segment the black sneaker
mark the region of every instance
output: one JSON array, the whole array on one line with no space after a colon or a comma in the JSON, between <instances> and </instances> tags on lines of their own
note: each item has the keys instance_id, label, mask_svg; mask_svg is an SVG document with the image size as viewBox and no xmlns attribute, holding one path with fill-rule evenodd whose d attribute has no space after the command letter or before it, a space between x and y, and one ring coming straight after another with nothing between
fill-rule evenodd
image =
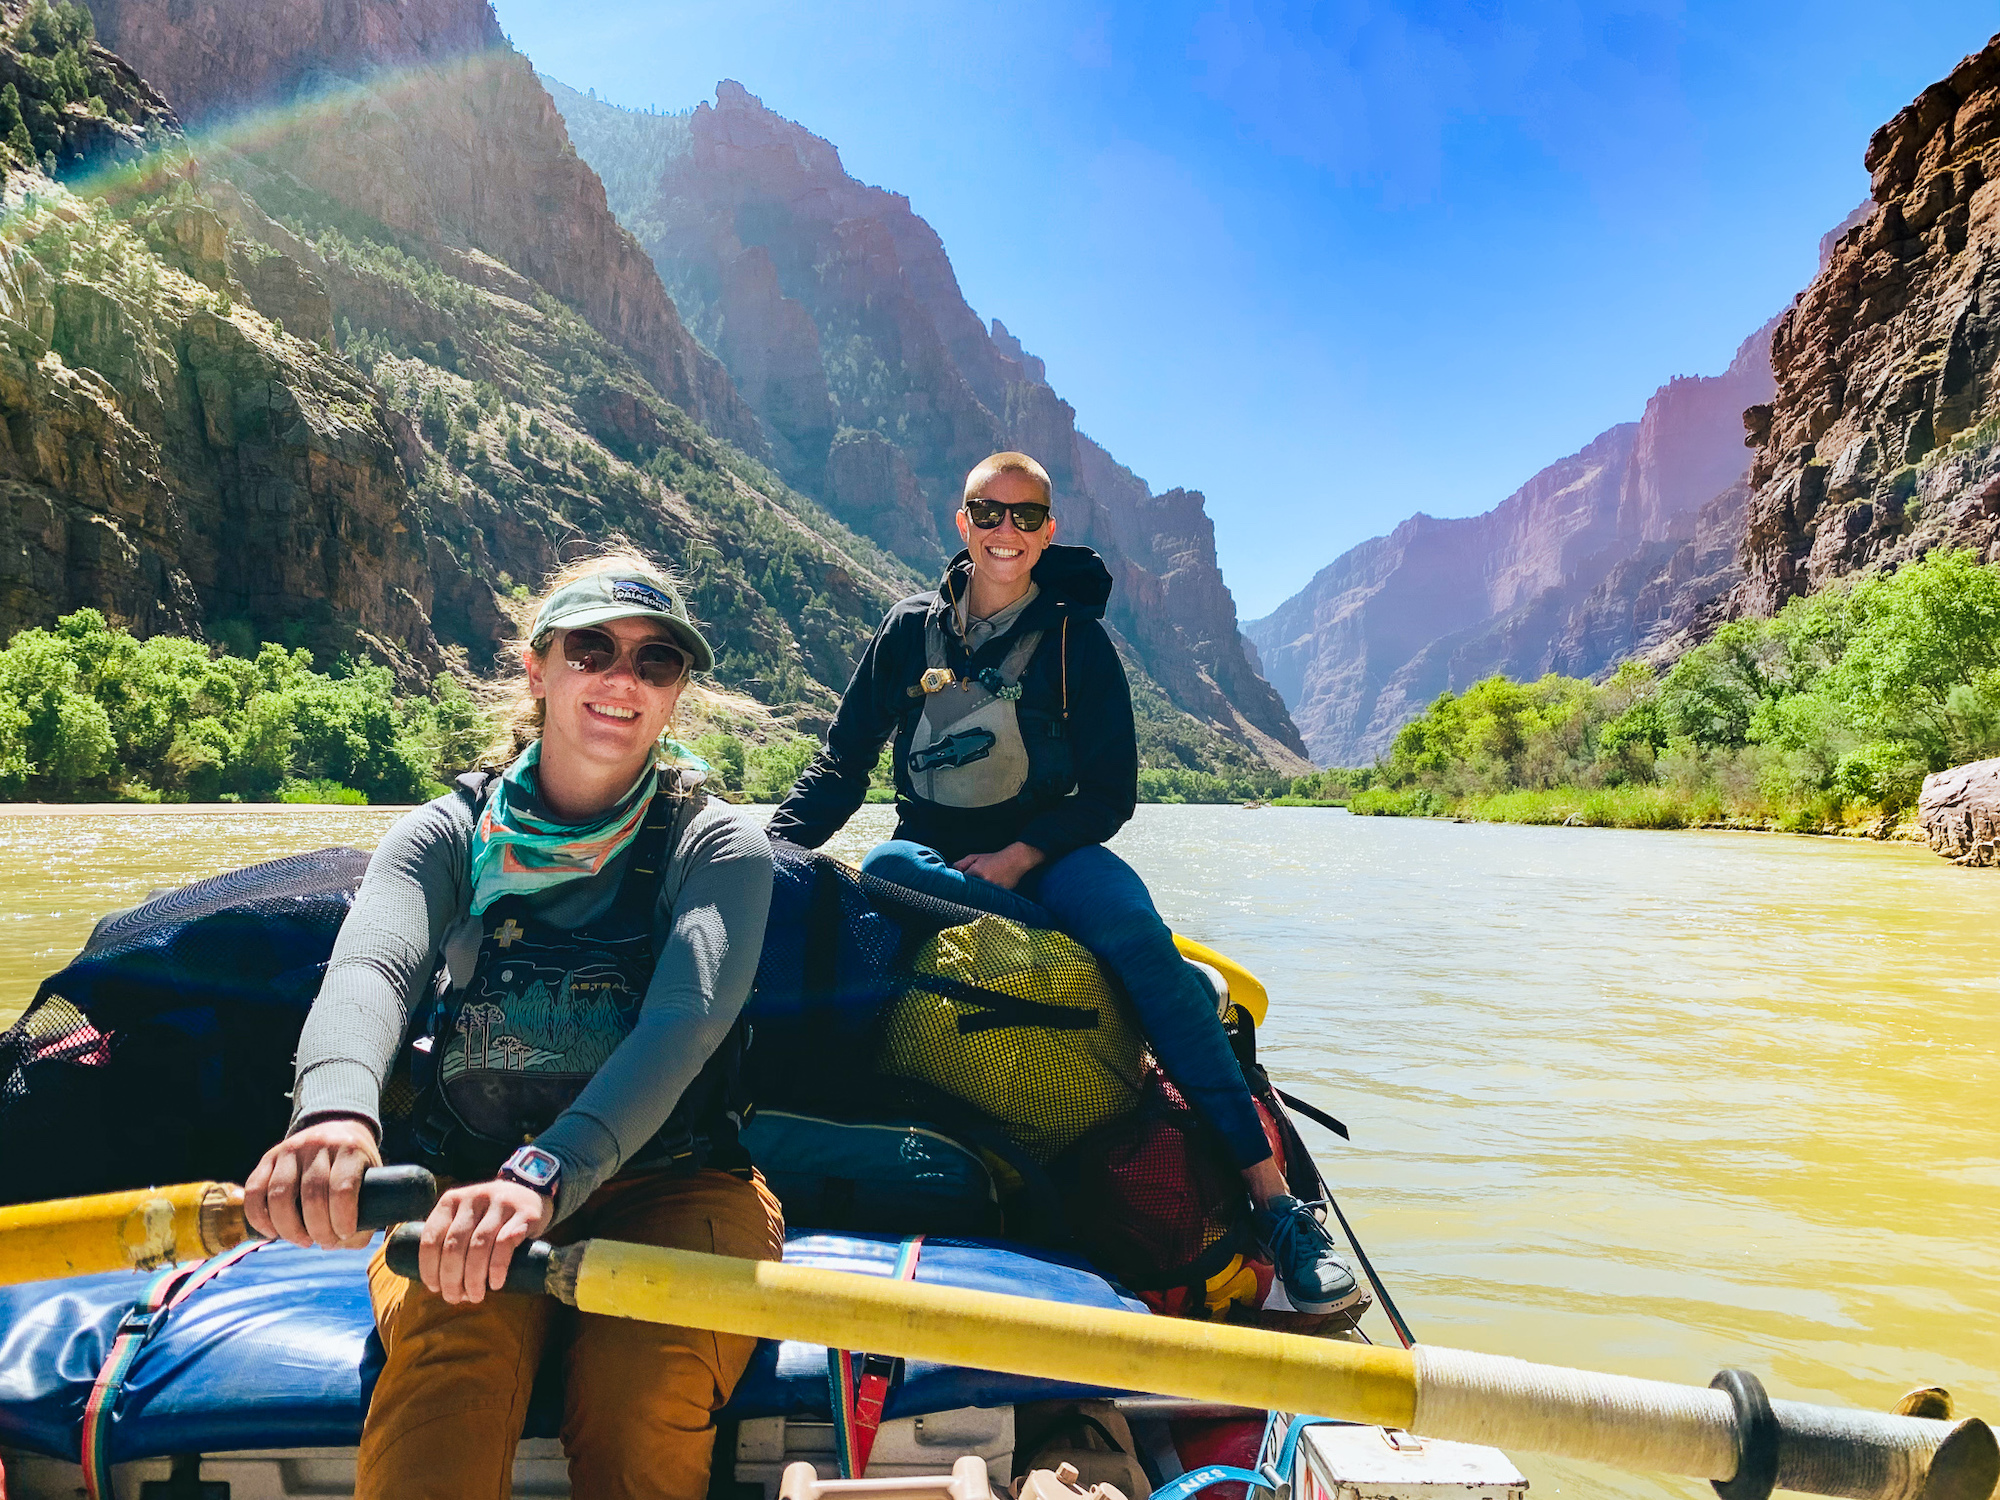
<instances>
[{"instance_id":1,"label":"black sneaker","mask_svg":"<svg viewBox=\"0 0 2000 1500\"><path fill-rule=\"evenodd\" d=\"M1277 1195L1253 1215L1258 1240L1269 1255L1288 1296L1297 1311L1316 1314L1340 1311L1362 1301L1363 1292L1355 1276L1337 1255L1331 1239L1312 1206L1290 1195Z\"/></svg>"}]
</instances>

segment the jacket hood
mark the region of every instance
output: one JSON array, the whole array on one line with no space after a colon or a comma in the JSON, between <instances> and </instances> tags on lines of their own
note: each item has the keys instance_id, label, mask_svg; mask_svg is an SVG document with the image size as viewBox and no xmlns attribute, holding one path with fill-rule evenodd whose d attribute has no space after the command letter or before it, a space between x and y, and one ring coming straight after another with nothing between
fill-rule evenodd
<instances>
[{"instance_id":1,"label":"jacket hood","mask_svg":"<svg viewBox=\"0 0 2000 1500\"><path fill-rule=\"evenodd\" d=\"M1028 615L1040 616L1045 609L1078 618L1101 619L1114 581L1097 552L1085 546L1052 544L1043 551L1030 576L1041 591ZM941 601L964 597L974 569L969 551L962 548L949 564L937 590Z\"/></svg>"}]
</instances>

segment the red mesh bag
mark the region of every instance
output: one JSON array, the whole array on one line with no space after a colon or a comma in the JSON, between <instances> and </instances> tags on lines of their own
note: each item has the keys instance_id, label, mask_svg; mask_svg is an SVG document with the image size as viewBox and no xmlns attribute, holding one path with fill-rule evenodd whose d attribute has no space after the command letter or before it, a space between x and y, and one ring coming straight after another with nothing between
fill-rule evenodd
<instances>
[{"instance_id":1,"label":"red mesh bag","mask_svg":"<svg viewBox=\"0 0 2000 1500\"><path fill-rule=\"evenodd\" d=\"M1232 1256L1250 1244L1250 1214L1242 1179L1217 1137L1155 1066L1147 1069L1139 1108L1085 1136L1069 1153L1064 1173L1069 1227L1092 1262L1136 1291L1194 1289L1228 1265Z\"/></svg>"}]
</instances>

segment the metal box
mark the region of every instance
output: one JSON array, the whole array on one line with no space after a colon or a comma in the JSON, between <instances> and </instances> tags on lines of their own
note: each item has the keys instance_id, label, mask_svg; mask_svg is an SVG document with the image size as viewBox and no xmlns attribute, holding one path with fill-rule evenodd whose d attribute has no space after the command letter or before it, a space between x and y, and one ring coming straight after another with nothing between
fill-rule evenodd
<instances>
[{"instance_id":1,"label":"metal box","mask_svg":"<svg viewBox=\"0 0 2000 1500\"><path fill-rule=\"evenodd\" d=\"M1317 1425L1303 1429L1291 1478L1293 1500L1462 1500L1523 1500L1529 1484L1501 1451L1490 1447L1421 1437L1396 1429L1355 1425Z\"/></svg>"}]
</instances>

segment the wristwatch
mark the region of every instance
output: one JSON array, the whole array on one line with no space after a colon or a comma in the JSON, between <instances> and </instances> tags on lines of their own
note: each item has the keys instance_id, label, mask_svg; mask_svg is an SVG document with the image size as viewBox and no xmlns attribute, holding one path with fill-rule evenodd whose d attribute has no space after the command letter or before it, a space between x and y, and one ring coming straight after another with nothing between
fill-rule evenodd
<instances>
[{"instance_id":1,"label":"wristwatch","mask_svg":"<svg viewBox=\"0 0 2000 1500\"><path fill-rule=\"evenodd\" d=\"M523 1145L514 1152L498 1170L497 1177L526 1186L552 1199L557 1196L562 1168L560 1160L551 1153L532 1145Z\"/></svg>"}]
</instances>

